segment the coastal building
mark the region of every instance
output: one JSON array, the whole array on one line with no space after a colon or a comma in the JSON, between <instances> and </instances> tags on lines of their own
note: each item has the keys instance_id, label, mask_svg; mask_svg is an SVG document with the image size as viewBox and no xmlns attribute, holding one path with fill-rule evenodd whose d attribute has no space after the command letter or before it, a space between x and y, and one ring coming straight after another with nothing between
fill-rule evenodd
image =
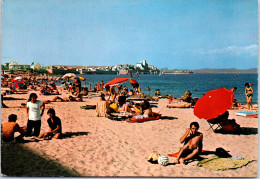
<instances>
[{"instance_id":1,"label":"coastal building","mask_svg":"<svg viewBox=\"0 0 260 179\"><path fill-rule=\"evenodd\" d=\"M19 70L24 71L25 70L29 70L30 69L30 65L20 64L19 65L17 61L11 61L9 64L9 70L18 71Z\"/></svg>"}]
</instances>

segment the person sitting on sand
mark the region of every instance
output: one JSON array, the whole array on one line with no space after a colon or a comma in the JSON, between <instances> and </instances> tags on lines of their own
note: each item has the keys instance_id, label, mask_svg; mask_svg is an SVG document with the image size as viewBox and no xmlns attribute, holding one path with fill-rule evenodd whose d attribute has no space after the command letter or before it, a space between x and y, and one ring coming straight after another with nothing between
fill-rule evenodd
<instances>
[{"instance_id":1,"label":"person sitting on sand","mask_svg":"<svg viewBox=\"0 0 260 179\"><path fill-rule=\"evenodd\" d=\"M97 101L96 110L97 115L96 113L96 115L97 117L106 116L108 112L109 113L110 113L109 102L105 99L105 95L106 94L102 93L98 102Z\"/></svg>"},{"instance_id":2,"label":"person sitting on sand","mask_svg":"<svg viewBox=\"0 0 260 179\"><path fill-rule=\"evenodd\" d=\"M155 90L154 96L155 95L156 96L160 96L161 94L160 89L159 89Z\"/></svg>"},{"instance_id":3,"label":"person sitting on sand","mask_svg":"<svg viewBox=\"0 0 260 179\"><path fill-rule=\"evenodd\" d=\"M5 142L11 142L15 140L15 142L18 142L23 141L23 136L24 138L25 134L26 127L20 127L18 123L16 123L17 119L17 115L13 114L10 114L8 118L8 122L6 122L1 125L2 130L2 140ZM20 134L19 136L15 137L14 136L15 132L19 132Z\"/></svg>"},{"instance_id":4,"label":"person sitting on sand","mask_svg":"<svg viewBox=\"0 0 260 179\"><path fill-rule=\"evenodd\" d=\"M87 96L88 94L88 87L87 89L86 85L84 85L81 92L79 93L83 95L83 96Z\"/></svg>"},{"instance_id":5,"label":"person sitting on sand","mask_svg":"<svg viewBox=\"0 0 260 179\"><path fill-rule=\"evenodd\" d=\"M192 94L188 89L188 91L184 93L184 95L183 100L189 103L191 103L192 97L191 98Z\"/></svg>"},{"instance_id":6,"label":"person sitting on sand","mask_svg":"<svg viewBox=\"0 0 260 179\"><path fill-rule=\"evenodd\" d=\"M126 104L126 97L124 91L121 90L120 96L118 96L117 101L118 101L117 104L119 108L119 111L123 111L132 113L132 111L129 106L130 105Z\"/></svg>"},{"instance_id":7,"label":"person sitting on sand","mask_svg":"<svg viewBox=\"0 0 260 179\"><path fill-rule=\"evenodd\" d=\"M95 85L93 89L92 88L91 92L97 92L98 90L97 89L97 85Z\"/></svg>"},{"instance_id":8,"label":"person sitting on sand","mask_svg":"<svg viewBox=\"0 0 260 179\"><path fill-rule=\"evenodd\" d=\"M37 137L39 138L48 139L60 139L62 134L62 127L60 118L56 116L55 111L53 108L50 108L47 113L49 117L47 120L47 122L49 126L49 131L41 134Z\"/></svg>"},{"instance_id":9,"label":"person sitting on sand","mask_svg":"<svg viewBox=\"0 0 260 179\"><path fill-rule=\"evenodd\" d=\"M186 161L191 159L198 155L198 154L202 152L203 143L202 145L203 138L203 134L199 132L198 133L199 125L197 122L192 122L189 129L188 127L183 135L180 139L180 143L184 143L183 147L181 147L181 148L178 155L176 160L175 163L178 163L185 164Z\"/></svg>"},{"instance_id":10,"label":"person sitting on sand","mask_svg":"<svg viewBox=\"0 0 260 179\"><path fill-rule=\"evenodd\" d=\"M233 103L231 108L234 109L239 108L237 107L241 107L240 101L236 101L238 100L234 97L233 99ZM230 90L235 93L235 92L237 89L237 87L234 87Z\"/></svg>"},{"instance_id":11,"label":"person sitting on sand","mask_svg":"<svg viewBox=\"0 0 260 179\"><path fill-rule=\"evenodd\" d=\"M141 112L141 104L137 103L134 105L134 110L135 114L139 115L143 114Z\"/></svg>"},{"instance_id":12,"label":"person sitting on sand","mask_svg":"<svg viewBox=\"0 0 260 179\"><path fill-rule=\"evenodd\" d=\"M116 92L113 86L111 88L110 86L109 100L112 102L110 103L114 103L116 98Z\"/></svg>"},{"instance_id":13,"label":"person sitting on sand","mask_svg":"<svg viewBox=\"0 0 260 179\"><path fill-rule=\"evenodd\" d=\"M151 117L154 115L150 106L150 103L146 100L145 100L141 103L140 108L140 112L137 110L136 116L135 114L132 118L133 119L139 119Z\"/></svg>"},{"instance_id":14,"label":"person sitting on sand","mask_svg":"<svg viewBox=\"0 0 260 179\"><path fill-rule=\"evenodd\" d=\"M128 93L129 96L133 96L135 93L133 89L131 89Z\"/></svg>"}]
</instances>

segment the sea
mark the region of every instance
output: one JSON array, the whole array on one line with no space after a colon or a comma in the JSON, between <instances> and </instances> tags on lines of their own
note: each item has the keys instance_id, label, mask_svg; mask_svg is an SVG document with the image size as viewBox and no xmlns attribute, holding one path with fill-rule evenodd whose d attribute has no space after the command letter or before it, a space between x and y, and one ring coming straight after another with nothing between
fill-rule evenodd
<instances>
[{"instance_id":1,"label":"sea","mask_svg":"<svg viewBox=\"0 0 260 179\"><path fill-rule=\"evenodd\" d=\"M192 97L202 97L207 91L215 89L224 87L230 89L237 86L237 91L235 91L235 98L242 103L246 105L245 88L245 83L253 83L252 87L254 91L252 101L254 104L258 104L258 74L163 74L160 76L157 74L139 74L139 76L133 75L131 78L137 81L141 88L141 93L149 94L147 87L151 88L150 94L153 95L156 89L160 89L162 95L168 95L170 94L174 97L181 98L188 89L192 93ZM92 88L98 83L98 79L101 83L102 80L105 83L110 81L116 78L126 77L130 77L130 75L122 75L118 76L115 74L99 74L97 75L79 75L86 78L88 80L82 82L82 86L86 84L88 88L90 83ZM128 81L122 84L122 87L126 86L130 89L132 89L132 85Z\"/></svg>"}]
</instances>

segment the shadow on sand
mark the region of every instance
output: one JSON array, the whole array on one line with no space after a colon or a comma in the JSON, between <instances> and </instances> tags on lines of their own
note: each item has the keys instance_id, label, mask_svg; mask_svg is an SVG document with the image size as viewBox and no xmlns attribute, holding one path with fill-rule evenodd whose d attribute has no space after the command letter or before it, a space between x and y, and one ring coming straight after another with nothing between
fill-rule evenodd
<instances>
[{"instance_id":1,"label":"shadow on sand","mask_svg":"<svg viewBox=\"0 0 260 179\"><path fill-rule=\"evenodd\" d=\"M238 130L234 132L225 131L221 129L215 131L215 133L227 134L238 135L253 135L258 134L258 128L249 128L241 127L240 130Z\"/></svg>"},{"instance_id":2,"label":"shadow on sand","mask_svg":"<svg viewBox=\"0 0 260 179\"><path fill-rule=\"evenodd\" d=\"M166 120L173 120L178 119L178 118L170 116L161 116L161 118L159 119Z\"/></svg>"},{"instance_id":3,"label":"shadow on sand","mask_svg":"<svg viewBox=\"0 0 260 179\"><path fill-rule=\"evenodd\" d=\"M62 134L62 139L66 138L70 138L74 136L82 136L87 135L90 133L88 132L66 132Z\"/></svg>"},{"instance_id":4,"label":"shadow on sand","mask_svg":"<svg viewBox=\"0 0 260 179\"><path fill-rule=\"evenodd\" d=\"M28 100L24 98L19 98L7 97L3 97L3 100Z\"/></svg>"},{"instance_id":5,"label":"shadow on sand","mask_svg":"<svg viewBox=\"0 0 260 179\"><path fill-rule=\"evenodd\" d=\"M49 160L40 156L29 149L24 147L22 144L9 144L11 145L6 145L2 146L1 151L1 171L2 175L9 176L14 176L33 177L31 176L38 177L51 177L56 176L73 177L80 176L75 170L71 170L51 160Z\"/></svg>"}]
</instances>

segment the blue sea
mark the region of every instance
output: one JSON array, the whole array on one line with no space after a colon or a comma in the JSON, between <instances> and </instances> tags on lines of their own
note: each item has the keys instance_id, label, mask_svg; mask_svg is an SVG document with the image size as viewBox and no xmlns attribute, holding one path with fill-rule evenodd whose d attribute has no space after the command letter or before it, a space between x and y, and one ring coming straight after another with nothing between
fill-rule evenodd
<instances>
[{"instance_id":1,"label":"blue sea","mask_svg":"<svg viewBox=\"0 0 260 179\"><path fill-rule=\"evenodd\" d=\"M254 90L253 99L253 103L256 104L258 97L258 74L238 74L240 75L232 74L168 74L164 74L160 76L157 74L146 74L142 75L140 74L138 78L135 74L132 78L136 80L139 84L143 93L148 94L147 87L149 86L151 90L152 95L156 89L160 89L162 95L168 95L170 94L174 97L180 98L188 90L192 92L192 97L202 97L207 91L223 87L230 89L233 87L237 87L237 91L235 92L235 96L237 100L243 103L246 103L246 98L244 94L245 86L245 82L253 83L252 87ZM97 83L99 79L100 83L103 79L104 84L105 83L117 77L131 77L128 75L119 75L121 76L113 75L81 75L87 79L86 82L82 81L82 85L86 84L88 87L90 83L93 88ZM123 86L127 86L129 90L132 88L131 84L128 82L122 84Z\"/></svg>"}]
</instances>

